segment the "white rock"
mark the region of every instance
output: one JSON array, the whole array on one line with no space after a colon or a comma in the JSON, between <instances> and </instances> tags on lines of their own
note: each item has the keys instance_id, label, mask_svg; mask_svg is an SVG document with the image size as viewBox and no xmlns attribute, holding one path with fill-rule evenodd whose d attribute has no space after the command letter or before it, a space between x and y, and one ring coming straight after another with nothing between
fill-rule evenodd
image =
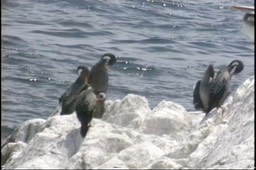
<instances>
[{"instance_id":1,"label":"white rock","mask_svg":"<svg viewBox=\"0 0 256 170\"><path fill-rule=\"evenodd\" d=\"M74 169L76 168L80 168L84 166L89 169L99 166L111 158L111 156L118 154L120 152L130 146L134 144L133 143L130 139L125 133L121 134L115 132L113 127L110 124L103 121L102 120L94 119L92 123L93 124L88 133L86 137L80 147L78 152L70 158L69 165L68 167L70 167ZM76 163L76 161L82 158L81 162Z\"/></svg>"},{"instance_id":2,"label":"white rock","mask_svg":"<svg viewBox=\"0 0 256 170\"><path fill-rule=\"evenodd\" d=\"M144 168L154 160L159 158L164 155L164 152L150 142L142 142L144 143L134 145L124 150L117 155L118 159L124 162L127 167L132 168ZM141 159L142 158L144 159Z\"/></svg>"},{"instance_id":3,"label":"white rock","mask_svg":"<svg viewBox=\"0 0 256 170\"><path fill-rule=\"evenodd\" d=\"M25 122L21 125L21 127L18 131L16 135L16 141L22 141L26 143L27 143L33 138L35 134L41 131L44 127L46 121L43 119L31 119L33 120L29 120Z\"/></svg>"},{"instance_id":4,"label":"white rock","mask_svg":"<svg viewBox=\"0 0 256 170\"><path fill-rule=\"evenodd\" d=\"M116 169L114 168L119 169L129 169L125 164L125 163L116 157L115 157L111 159L95 169Z\"/></svg>"},{"instance_id":5,"label":"white rock","mask_svg":"<svg viewBox=\"0 0 256 170\"><path fill-rule=\"evenodd\" d=\"M164 159L159 159L161 160L154 162L151 166L150 164L150 169L176 169L185 168L182 165L178 164L177 164L176 160L168 158L162 158Z\"/></svg>"},{"instance_id":6,"label":"white rock","mask_svg":"<svg viewBox=\"0 0 256 170\"><path fill-rule=\"evenodd\" d=\"M162 101L152 110L149 108L147 98L136 95L130 94L121 100L111 101L106 101L106 112L101 119L92 119L92 125L85 139L80 136L80 123L77 119L76 114L62 116L56 115L46 120L36 119L27 121L14 133L13 138L10 142L2 147L2 154L3 158L8 159L4 168L9 169L21 168L30 169L88 169L97 168L114 169L145 168L152 169L159 168L164 169L177 168L228 168L232 169L236 168L245 169L254 167L254 75L247 80L235 91L228 97L223 106L225 110L222 118L221 109L215 109L204 118L204 115L196 112L188 112L181 105L168 101Z\"/></svg>"},{"instance_id":7,"label":"white rock","mask_svg":"<svg viewBox=\"0 0 256 170\"><path fill-rule=\"evenodd\" d=\"M142 128L143 133L150 134L160 135L160 136L165 134L174 136L179 134L183 134L182 132L186 129L188 129L189 121L191 121L185 117L190 114L181 106L172 102L163 101L159 103L159 105L154 108L151 114L147 117L145 119L143 123Z\"/></svg>"},{"instance_id":8,"label":"white rock","mask_svg":"<svg viewBox=\"0 0 256 170\"><path fill-rule=\"evenodd\" d=\"M17 141L19 142L13 143L11 142L6 144L2 149L1 154L2 154L1 159L2 162L6 162L8 160L9 163L12 159L16 159L18 156L27 145L27 144L21 141Z\"/></svg>"},{"instance_id":9,"label":"white rock","mask_svg":"<svg viewBox=\"0 0 256 170\"><path fill-rule=\"evenodd\" d=\"M136 128L140 126L145 118L151 111L146 98L144 97L132 94L128 94L127 96L122 99L124 100L119 100L115 101L112 105L106 104L106 113L104 114L102 119L110 123L116 124L125 127Z\"/></svg>"}]
</instances>

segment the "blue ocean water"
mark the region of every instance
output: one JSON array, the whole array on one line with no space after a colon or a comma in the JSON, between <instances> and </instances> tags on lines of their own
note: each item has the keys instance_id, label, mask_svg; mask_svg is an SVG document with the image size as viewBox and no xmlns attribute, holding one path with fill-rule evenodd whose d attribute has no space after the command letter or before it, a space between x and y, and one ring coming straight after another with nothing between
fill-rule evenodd
<instances>
[{"instance_id":1,"label":"blue ocean water","mask_svg":"<svg viewBox=\"0 0 256 170\"><path fill-rule=\"evenodd\" d=\"M2 125L8 130L17 127L26 120L34 118L47 118L58 104L58 98L74 81L77 77L76 70L77 66L84 65L90 68L95 64L104 53L110 52L117 56L117 62L110 71L108 96L109 100L121 99L129 93L146 96L152 109L162 100L172 101L180 104L190 111L194 110L192 103L193 86L207 68L208 64L213 64L217 69L228 64L235 59L243 60L245 67L242 73L232 78L231 89L235 89L245 80L254 74L254 44L247 38L242 29L242 12L227 9L227 7L238 4L247 5L253 5L253 1L245 0L234 1L226 0L165 0L101 0L97 1L91 0L19 0L2 1L2 44L1 48L2 56Z\"/></svg>"}]
</instances>

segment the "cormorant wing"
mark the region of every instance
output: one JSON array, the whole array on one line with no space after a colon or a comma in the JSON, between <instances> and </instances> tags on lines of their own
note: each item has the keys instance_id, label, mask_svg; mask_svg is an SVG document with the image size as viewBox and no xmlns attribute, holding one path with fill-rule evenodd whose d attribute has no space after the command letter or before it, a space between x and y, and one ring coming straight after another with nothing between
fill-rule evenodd
<instances>
[{"instance_id":1,"label":"cormorant wing","mask_svg":"<svg viewBox=\"0 0 256 170\"><path fill-rule=\"evenodd\" d=\"M216 101L217 101L221 100L223 96L228 88L228 84L230 79L231 74L230 76L229 72L224 69L222 70L220 70L210 84L209 90L211 98Z\"/></svg>"},{"instance_id":2,"label":"cormorant wing","mask_svg":"<svg viewBox=\"0 0 256 170\"><path fill-rule=\"evenodd\" d=\"M193 102L195 109L202 109L203 107L203 106L200 96L199 92L201 81L199 81L201 80L197 81L193 94Z\"/></svg>"},{"instance_id":3,"label":"cormorant wing","mask_svg":"<svg viewBox=\"0 0 256 170\"><path fill-rule=\"evenodd\" d=\"M67 105L73 102L74 102L74 101L78 96L86 85L85 84L81 82L82 83L78 83L76 80L76 82L72 84L70 88L65 92L62 95L59 99L60 104L61 102L63 103L64 101L66 105L67 103Z\"/></svg>"}]
</instances>

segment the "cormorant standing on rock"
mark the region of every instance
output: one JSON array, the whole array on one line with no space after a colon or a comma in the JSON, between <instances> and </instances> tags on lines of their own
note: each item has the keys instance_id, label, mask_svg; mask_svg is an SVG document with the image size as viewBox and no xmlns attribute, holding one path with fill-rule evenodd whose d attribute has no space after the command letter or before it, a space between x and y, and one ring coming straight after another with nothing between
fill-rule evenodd
<instances>
[{"instance_id":1,"label":"cormorant standing on rock","mask_svg":"<svg viewBox=\"0 0 256 170\"><path fill-rule=\"evenodd\" d=\"M108 87L108 71L109 67L113 65L116 61L116 56L110 53L105 53L98 62L92 67L90 72L89 83L91 86L93 88L98 100L93 117L97 118L101 118L104 112L104 105L106 97L106 95Z\"/></svg>"},{"instance_id":2,"label":"cormorant standing on rock","mask_svg":"<svg viewBox=\"0 0 256 170\"><path fill-rule=\"evenodd\" d=\"M62 95L59 99L59 103L62 103L62 109L60 115L64 115L73 113L75 110L75 102L77 98L81 92L84 88L85 85L87 84L89 75L89 70L87 67L83 66L78 66L77 71L79 76L76 80L66 92L62 94Z\"/></svg>"},{"instance_id":3,"label":"cormorant standing on rock","mask_svg":"<svg viewBox=\"0 0 256 170\"><path fill-rule=\"evenodd\" d=\"M95 94L93 89L90 86L86 85L81 93L76 100L75 109L77 116L78 120L81 122L81 126L80 133L82 137L85 137L89 129L91 120L92 120L94 111L96 106L97 98Z\"/></svg>"},{"instance_id":4,"label":"cormorant standing on rock","mask_svg":"<svg viewBox=\"0 0 256 170\"><path fill-rule=\"evenodd\" d=\"M214 75L214 70L212 65L209 65L207 70L206 71L202 80L203 81L198 81L194 90L193 99L193 103L195 107L195 109L201 109L207 114L215 107L220 107L221 105L229 94L229 83L233 75L240 73L243 70L244 66L241 60L234 60L226 67L221 69L217 72L215 76Z\"/></svg>"}]
</instances>

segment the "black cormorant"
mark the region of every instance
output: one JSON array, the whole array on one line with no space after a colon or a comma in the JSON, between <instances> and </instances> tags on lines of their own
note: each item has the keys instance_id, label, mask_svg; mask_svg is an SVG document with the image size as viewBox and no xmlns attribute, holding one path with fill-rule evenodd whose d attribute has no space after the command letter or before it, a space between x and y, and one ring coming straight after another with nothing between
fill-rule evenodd
<instances>
[{"instance_id":1,"label":"black cormorant","mask_svg":"<svg viewBox=\"0 0 256 170\"><path fill-rule=\"evenodd\" d=\"M97 105L95 109L94 115L93 117L97 118L101 118L104 112L104 105L108 88L108 72L109 66L112 66L116 61L116 56L110 53L105 53L101 58L91 69L90 72L89 83L91 86L93 88L98 100Z\"/></svg>"},{"instance_id":2,"label":"black cormorant","mask_svg":"<svg viewBox=\"0 0 256 170\"><path fill-rule=\"evenodd\" d=\"M206 71L202 80L197 82L194 90L193 99L193 103L195 107L195 109L201 109L207 114L215 107L220 107L230 92L229 91L229 83L233 75L240 73L243 70L244 66L241 60L234 60L227 67L220 69L214 76L214 70L212 65L209 65Z\"/></svg>"},{"instance_id":3,"label":"black cormorant","mask_svg":"<svg viewBox=\"0 0 256 170\"><path fill-rule=\"evenodd\" d=\"M62 109L60 115L64 115L73 113L75 110L75 100L76 100L78 96L84 88L85 85L87 84L89 75L89 70L87 67L83 66L78 66L77 71L79 76L76 80L66 92L62 94L62 95L59 99L59 103L61 103L62 107Z\"/></svg>"}]
</instances>

